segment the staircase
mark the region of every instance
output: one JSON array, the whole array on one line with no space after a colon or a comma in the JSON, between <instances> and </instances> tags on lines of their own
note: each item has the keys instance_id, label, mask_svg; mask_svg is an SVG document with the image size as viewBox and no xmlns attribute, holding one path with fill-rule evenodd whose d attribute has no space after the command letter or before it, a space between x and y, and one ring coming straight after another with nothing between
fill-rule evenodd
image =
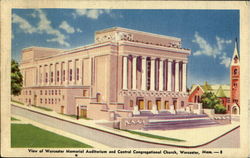
<instances>
[{"instance_id":1,"label":"staircase","mask_svg":"<svg viewBox=\"0 0 250 158\"><path fill-rule=\"evenodd\" d=\"M158 114L153 114L149 111L142 111L140 115L133 116L136 117L148 117L149 121L148 124L145 125L144 130L166 130L181 129L192 128L205 127L209 126L218 125L218 123L213 120L212 120L205 114L197 115L199 114L193 114L182 112L183 113L172 114L166 111L167 112L161 112Z\"/></svg>"}]
</instances>

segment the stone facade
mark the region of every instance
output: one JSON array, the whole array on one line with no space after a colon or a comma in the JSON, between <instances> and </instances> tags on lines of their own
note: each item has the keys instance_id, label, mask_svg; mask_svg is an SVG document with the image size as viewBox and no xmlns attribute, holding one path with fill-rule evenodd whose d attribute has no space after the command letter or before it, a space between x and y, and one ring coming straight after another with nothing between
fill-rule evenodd
<instances>
[{"instance_id":1,"label":"stone facade","mask_svg":"<svg viewBox=\"0 0 250 158\"><path fill-rule=\"evenodd\" d=\"M43 106L54 110L61 113L78 115L95 119L114 119L118 116L129 117L136 106L139 111L150 110L156 106L158 111L168 111L172 105L175 111L184 110L188 104L188 93L186 92L187 68L188 58L191 50L182 48L180 38L171 37L122 28L116 27L95 32L95 43L70 50L62 50L49 48L33 47L23 49L20 68L24 78L24 82L22 92L19 97L19 101L29 104L33 104L37 106Z\"/></svg>"}]
</instances>

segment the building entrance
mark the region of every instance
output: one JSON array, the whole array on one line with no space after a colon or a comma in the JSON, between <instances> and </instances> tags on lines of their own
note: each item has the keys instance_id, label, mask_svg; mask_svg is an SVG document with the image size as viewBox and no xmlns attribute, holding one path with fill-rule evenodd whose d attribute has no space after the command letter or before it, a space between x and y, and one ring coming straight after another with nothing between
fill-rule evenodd
<instances>
[{"instance_id":1,"label":"building entrance","mask_svg":"<svg viewBox=\"0 0 250 158\"><path fill-rule=\"evenodd\" d=\"M64 114L64 106L61 106L60 112L62 113L60 114Z\"/></svg>"},{"instance_id":2,"label":"building entrance","mask_svg":"<svg viewBox=\"0 0 250 158\"><path fill-rule=\"evenodd\" d=\"M80 117L87 118L87 109L80 109Z\"/></svg>"},{"instance_id":3,"label":"building entrance","mask_svg":"<svg viewBox=\"0 0 250 158\"><path fill-rule=\"evenodd\" d=\"M160 110L161 108L161 100L156 100L157 110Z\"/></svg>"},{"instance_id":4,"label":"building entrance","mask_svg":"<svg viewBox=\"0 0 250 158\"><path fill-rule=\"evenodd\" d=\"M138 100L139 106L139 110L143 110L144 108L144 100Z\"/></svg>"},{"instance_id":5,"label":"building entrance","mask_svg":"<svg viewBox=\"0 0 250 158\"><path fill-rule=\"evenodd\" d=\"M173 103L175 111L177 108L177 100L174 100Z\"/></svg>"}]
</instances>

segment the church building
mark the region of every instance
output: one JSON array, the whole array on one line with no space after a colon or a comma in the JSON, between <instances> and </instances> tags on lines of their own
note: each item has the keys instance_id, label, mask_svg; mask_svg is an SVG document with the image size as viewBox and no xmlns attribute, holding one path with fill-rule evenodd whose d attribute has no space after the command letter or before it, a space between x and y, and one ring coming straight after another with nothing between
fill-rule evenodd
<instances>
[{"instance_id":1,"label":"church building","mask_svg":"<svg viewBox=\"0 0 250 158\"><path fill-rule=\"evenodd\" d=\"M240 114L240 60L238 50L237 43L235 43L235 47L234 52L231 63L230 72L230 78L231 96L231 113L234 114Z\"/></svg>"}]
</instances>

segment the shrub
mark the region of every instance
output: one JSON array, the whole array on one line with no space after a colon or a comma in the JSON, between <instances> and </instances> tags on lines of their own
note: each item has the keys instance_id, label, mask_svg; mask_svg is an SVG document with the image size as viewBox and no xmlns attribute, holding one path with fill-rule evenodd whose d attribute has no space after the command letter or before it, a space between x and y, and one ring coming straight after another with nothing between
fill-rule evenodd
<instances>
[{"instance_id":1,"label":"shrub","mask_svg":"<svg viewBox=\"0 0 250 158\"><path fill-rule=\"evenodd\" d=\"M215 113L218 114L225 114L226 113L226 109L223 105L219 104L216 104L214 108L215 109Z\"/></svg>"}]
</instances>

